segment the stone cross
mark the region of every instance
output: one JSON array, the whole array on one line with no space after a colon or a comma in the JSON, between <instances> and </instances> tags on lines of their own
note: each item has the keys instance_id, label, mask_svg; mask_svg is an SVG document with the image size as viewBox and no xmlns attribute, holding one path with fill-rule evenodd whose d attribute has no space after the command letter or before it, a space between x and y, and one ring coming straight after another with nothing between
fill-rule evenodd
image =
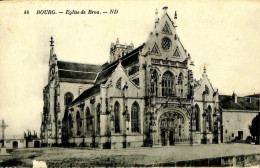
<instances>
[{"instance_id":1,"label":"stone cross","mask_svg":"<svg viewBox=\"0 0 260 168\"><path fill-rule=\"evenodd\" d=\"M2 141L3 139L2 147L4 147L4 130L7 129L5 128L9 126L5 124L4 120L2 120L2 125L0 125L0 126L2 130Z\"/></svg>"}]
</instances>

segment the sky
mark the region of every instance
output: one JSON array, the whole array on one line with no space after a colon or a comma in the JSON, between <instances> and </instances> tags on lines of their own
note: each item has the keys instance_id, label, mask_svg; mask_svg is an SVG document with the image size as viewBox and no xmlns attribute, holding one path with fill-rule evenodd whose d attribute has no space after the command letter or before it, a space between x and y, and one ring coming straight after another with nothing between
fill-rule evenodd
<instances>
[{"instance_id":1,"label":"sky","mask_svg":"<svg viewBox=\"0 0 260 168\"><path fill-rule=\"evenodd\" d=\"M163 14L162 7L168 6L168 13L172 19L176 10L178 15L177 24L177 33L182 43L190 54L195 63L194 75L197 80L201 77L204 64L207 68L207 74L214 88L218 88L220 94L232 95L233 91L239 96L243 96L260 92L260 1L152 1L84 1L71 2L67 1L47 2L0 2L0 120L4 119L8 126L6 130L7 138L16 135L22 135L25 130L36 130L39 135L41 120L41 114L43 110L43 87L47 85L48 75L48 64L50 48L50 36L54 36L55 52L59 60L84 63L101 64L109 60L110 44L119 38L120 43L127 44L133 43L135 47L145 43L154 26L155 16L155 9L159 10L159 17ZM69 15L65 14L66 10L104 11L108 12L112 9L118 9L118 14L103 14ZM48 15L37 15L36 10L55 10L64 14ZM24 14L24 10L29 10L29 14Z\"/></svg>"}]
</instances>

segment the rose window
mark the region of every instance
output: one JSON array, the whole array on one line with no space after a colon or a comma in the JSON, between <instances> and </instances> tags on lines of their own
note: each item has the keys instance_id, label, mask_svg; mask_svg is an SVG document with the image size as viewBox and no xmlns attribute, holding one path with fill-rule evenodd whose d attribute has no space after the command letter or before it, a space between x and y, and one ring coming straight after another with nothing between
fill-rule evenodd
<instances>
[{"instance_id":1,"label":"rose window","mask_svg":"<svg viewBox=\"0 0 260 168\"><path fill-rule=\"evenodd\" d=\"M165 50L169 50L171 46L171 42L170 39L166 38L164 38L163 37L162 42L161 44L163 49Z\"/></svg>"}]
</instances>

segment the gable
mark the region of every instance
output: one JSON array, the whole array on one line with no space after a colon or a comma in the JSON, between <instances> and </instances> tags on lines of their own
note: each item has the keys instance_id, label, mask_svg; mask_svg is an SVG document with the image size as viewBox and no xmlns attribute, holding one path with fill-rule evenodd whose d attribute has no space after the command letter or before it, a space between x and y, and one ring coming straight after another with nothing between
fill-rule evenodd
<instances>
[{"instance_id":1,"label":"gable","mask_svg":"<svg viewBox=\"0 0 260 168\"><path fill-rule=\"evenodd\" d=\"M178 50L178 46L177 46L174 52L173 56L176 57L181 57Z\"/></svg>"},{"instance_id":2,"label":"gable","mask_svg":"<svg viewBox=\"0 0 260 168\"><path fill-rule=\"evenodd\" d=\"M167 21L166 21L164 26L162 30L162 33L168 34L172 34L170 27Z\"/></svg>"},{"instance_id":3,"label":"gable","mask_svg":"<svg viewBox=\"0 0 260 168\"><path fill-rule=\"evenodd\" d=\"M155 43L151 51L151 54L158 55L160 55L160 52L158 47L156 43Z\"/></svg>"},{"instance_id":4,"label":"gable","mask_svg":"<svg viewBox=\"0 0 260 168\"><path fill-rule=\"evenodd\" d=\"M154 30L151 32L146 42L146 45L143 52L145 53L150 52L151 58L158 58L160 55L160 59L174 61L183 62L188 58L188 54L184 48L176 32L176 27L173 22L170 18L168 14L166 12L166 14L162 16L163 17L157 21L159 22L156 22Z\"/></svg>"}]
</instances>

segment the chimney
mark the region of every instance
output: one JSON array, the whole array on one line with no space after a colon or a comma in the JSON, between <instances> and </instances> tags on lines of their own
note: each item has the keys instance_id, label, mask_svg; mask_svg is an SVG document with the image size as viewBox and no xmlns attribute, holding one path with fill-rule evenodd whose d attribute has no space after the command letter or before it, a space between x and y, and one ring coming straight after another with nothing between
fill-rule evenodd
<instances>
[{"instance_id":1,"label":"chimney","mask_svg":"<svg viewBox=\"0 0 260 168\"><path fill-rule=\"evenodd\" d=\"M237 94L236 96L235 92L233 92L232 97L232 98L235 104L236 103L237 105Z\"/></svg>"},{"instance_id":2,"label":"chimney","mask_svg":"<svg viewBox=\"0 0 260 168\"><path fill-rule=\"evenodd\" d=\"M162 8L164 10L164 14L168 13L167 12L168 7L166 6Z\"/></svg>"},{"instance_id":3,"label":"chimney","mask_svg":"<svg viewBox=\"0 0 260 168\"><path fill-rule=\"evenodd\" d=\"M78 89L79 93L78 96L82 94L83 87L81 86L79 86L79 91Z\"/></svg>"}]
</instances>

